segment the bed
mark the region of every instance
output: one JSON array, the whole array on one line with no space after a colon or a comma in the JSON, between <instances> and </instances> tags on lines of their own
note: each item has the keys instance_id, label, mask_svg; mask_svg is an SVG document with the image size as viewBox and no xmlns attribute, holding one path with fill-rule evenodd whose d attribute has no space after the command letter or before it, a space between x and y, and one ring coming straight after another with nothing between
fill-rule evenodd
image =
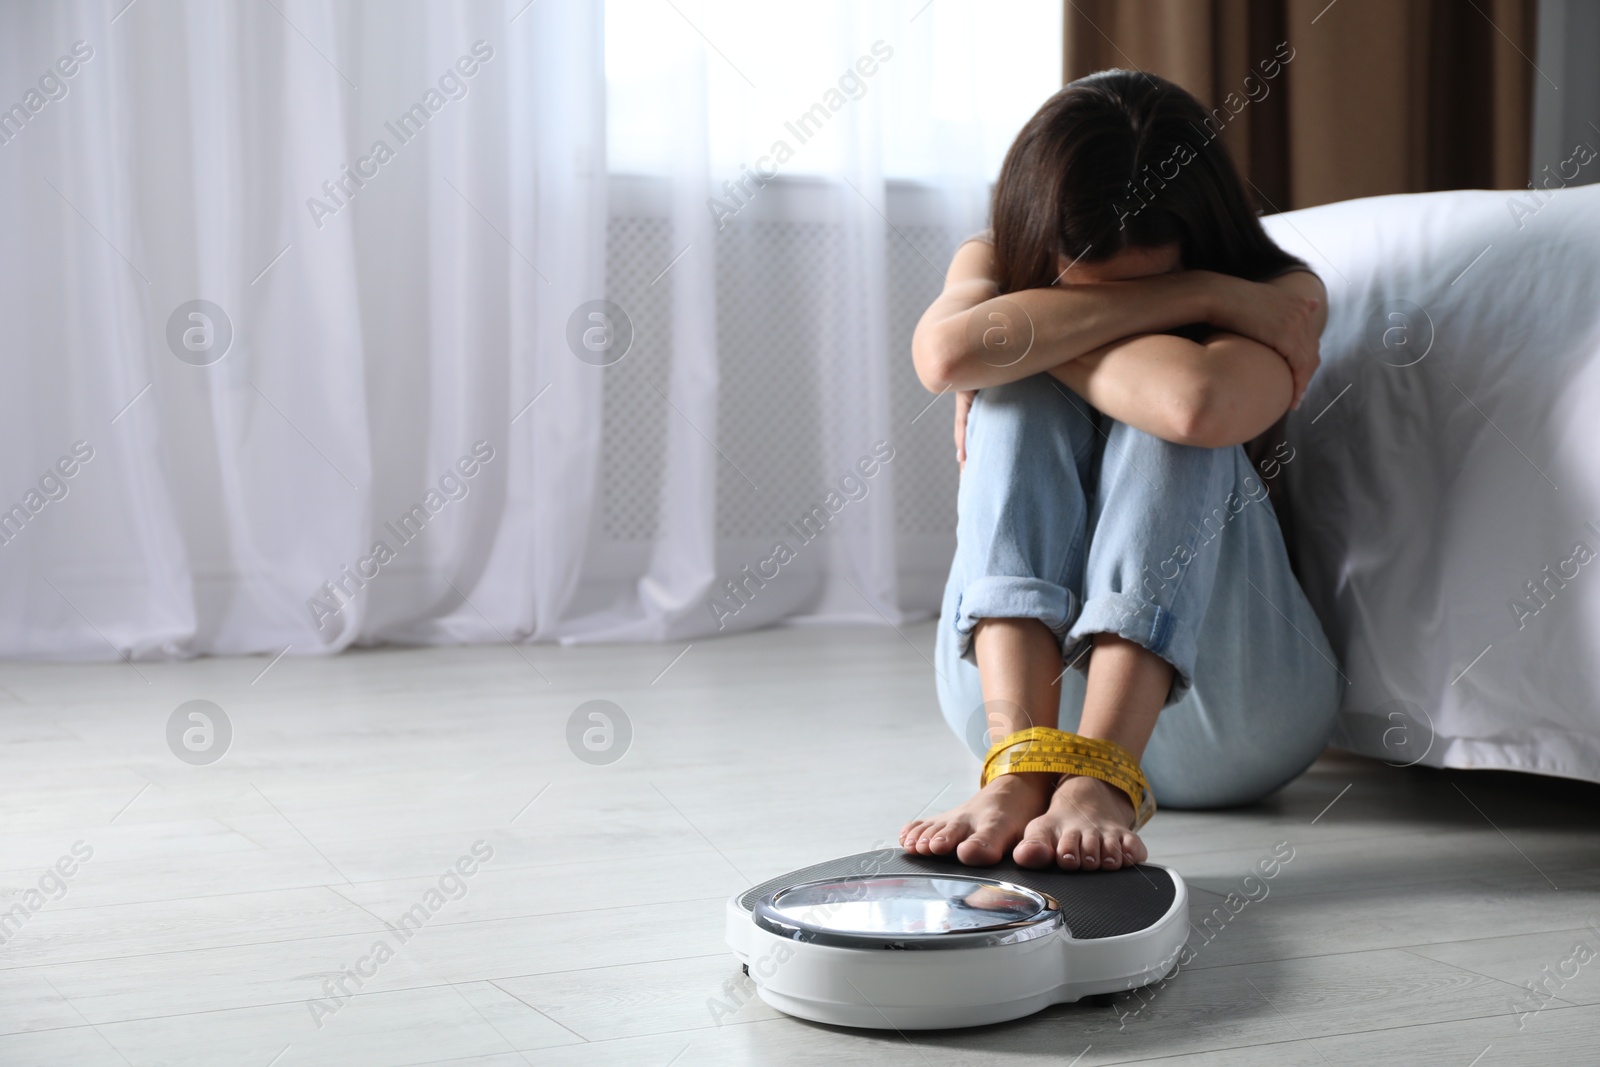
<instances>
[{"instance_id":1,"label":"bed","mask_svg":"<svg viewBox=\"0 0 1600 1067\"><path fill-rule=\"evenodd\" d=\"M1600 365L1600 186L1520 192L1467 191L1365 198L1265 218L1273 238L1316 268L1328 285L1331 316L1322 340L1323 364L1288 432L1293 452L1282 472L1294 532L1293 561L1349 682L1334 744L1399 765L1508 769L1600 782Z\"/></svg>"}]
</instances>

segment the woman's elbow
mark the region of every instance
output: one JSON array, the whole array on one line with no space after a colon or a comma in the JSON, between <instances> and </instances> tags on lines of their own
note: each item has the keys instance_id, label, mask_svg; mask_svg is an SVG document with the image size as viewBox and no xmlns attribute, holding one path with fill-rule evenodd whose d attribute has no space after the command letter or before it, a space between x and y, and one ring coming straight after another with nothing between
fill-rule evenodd
<instances>
[{"instance_id":1,"label":"woman's elbow","mask_svg":"<svg viewBox=\"0 0 1600 1067\"><path fill-rule=\"evenodd\" d=\"M941 393L960 387L957 380L962 362L960 350L954 345L939 330L931 330L914 337L912 347L913 362L919 382L930 392Z\"/></svg>"},{"instance_id":2,"label":"woman's elbow","mask_svg":"<svg viewBox=\"0 0 1600 1067\"><path fill-rule=\"evenodd\" d=\"M1168 417L1171 428L1170 438L1174 443L1203 448L1223 448L1250 438L1239 436L1240 426L1224 389L1204 374L1193 374L1169 395Z\"/></svg>"},{"instance_id":3,"label":"woman's elbow","mask_svg":"<svg viewBox=\"0 0 1600 1067\"><path fill-rule=\"evenodd\" d=\"M1216 410L1214 392L1203 378L1195 376L1194 380L1182 383L1168 395L1164 413L1167 430L1162 436L1173 443L1197 447L1211 448L1220 447L1221 421Z\"/></svg>"},{"instance_id":4,"label":"woman's elbow","mask_svg":"<svg viewBox=\"0 0 1600 1067\"><path fill-rule=\"evenodd\" d=\"M1262 417L1243 412L1224 395L1213 388L1203 387L1194 391L1179 403L1174 418L1177 425L1177 439L1179 443L1209 449L1227 448L1250 441L1270 427L1275 418L1262 422Z\"/></svg>"}]
</instances>

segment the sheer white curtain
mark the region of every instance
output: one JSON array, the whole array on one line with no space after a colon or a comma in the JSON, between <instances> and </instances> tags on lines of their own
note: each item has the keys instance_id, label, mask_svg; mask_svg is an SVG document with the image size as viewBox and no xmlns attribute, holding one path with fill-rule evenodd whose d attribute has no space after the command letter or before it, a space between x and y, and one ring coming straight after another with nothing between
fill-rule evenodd
<instances>
[{"instance_id":1,"label":"sheer white curtain","mask_svg":"<svg viewBox=\"0 0 1600 1067\"><path fill-rule=\"evenodd\" d=\"M112 2L7 6L0 19L0 316L7 325L0 357L0 655L151 658L209 653L314 653L362 643L677 637L798 618L898 619L932 607L949 547L954 485L946 397L923 416L905 351L911 310L931 296L955 238L981 226L986 189L1008 136L1056 81L1054 39L1006 65L1003 34L964 2L797 5L756 15L733 4L548 0L458 4ZM758 163L774 177L729 194ZM1052 33L1048 4L1019 13ZM760 163L785 138L793 157Z\"/></svg>"},{"instance_id":2,"label":"sheer white curtain","mask_svg":"<svg viewBox=\"0 0 1600 1067\"><path fill-rule=\"evenodd\" d=\"M574 621L574 636L632 639L684 638L788 620L897 622L935 609L953 541L955 473L949 436L950 398L929 408L910 368L908 345L914 318L938 290L954 244L984 224L989 184L1017 127L1059 83L1059 10L1048 2L986 7L966 0L750 5L727 0L611 0L607 14L608 138L613 184L608 291L636 327L635 349L607 370L605 456L596 536L606 548L589 559L587 590L611 594L603 609Z\"/></svg>"}]
</instances>

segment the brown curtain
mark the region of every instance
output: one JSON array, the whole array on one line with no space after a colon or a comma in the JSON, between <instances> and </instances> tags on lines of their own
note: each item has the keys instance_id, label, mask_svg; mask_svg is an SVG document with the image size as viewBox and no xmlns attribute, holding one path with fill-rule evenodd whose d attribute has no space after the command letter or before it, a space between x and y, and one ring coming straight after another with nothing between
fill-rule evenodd
<instances>
[{"instance_id":1,"label":"brown curtain","mask_svg":"<svg viewBox=\"0 0 1600 1067\"><path fill-rule=\"evenodd\" d=\"M1378 194L1465 188L1524 188L1529 180L1533 80L1536 0L1312 0L1065 0L1064 73L1068 81L1110 66L1152 71L1182 85L1224 118L1223 140L1267 213Z\"/></svg>"}]
</instances>

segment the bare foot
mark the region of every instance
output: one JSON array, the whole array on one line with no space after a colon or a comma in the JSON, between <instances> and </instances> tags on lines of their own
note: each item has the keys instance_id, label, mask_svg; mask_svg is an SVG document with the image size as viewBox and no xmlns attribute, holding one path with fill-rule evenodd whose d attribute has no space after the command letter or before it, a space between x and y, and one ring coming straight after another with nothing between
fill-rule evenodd
<instances>
[{"instance_id":1,"label":"bare foot","mask_svg":"<svg viewBox=\"0 0 1600 1067\"><path fill-rule=\"evenodd\" d=\"M998 776L966 802L936 817L911 821L904 827L900 836L900 844L906 851L926 855L947 855L953 852L962 863L981 866L997 863L1008 854L1035 817L1043 818L1050 801L1052 784L1058 776L1046 773L1018 773Z\"/></svg>"},{"instance_id":2,"label":"bare foot","mask_svg":"<svg viewBox=\"0 0 1600 1067\"><path fill-rule=\"evenodd\" d=\"M1050 800L1047 810L1029 823L1012 856L1021 867L1041 868L1056 864L1067 870L1116 870L1120 867L1144 862L1149 853L1139 836L1131 830L1135 812L1126 793L1098 779L1081 776L1064 777Z\"/></svg>"}]
</instances>

